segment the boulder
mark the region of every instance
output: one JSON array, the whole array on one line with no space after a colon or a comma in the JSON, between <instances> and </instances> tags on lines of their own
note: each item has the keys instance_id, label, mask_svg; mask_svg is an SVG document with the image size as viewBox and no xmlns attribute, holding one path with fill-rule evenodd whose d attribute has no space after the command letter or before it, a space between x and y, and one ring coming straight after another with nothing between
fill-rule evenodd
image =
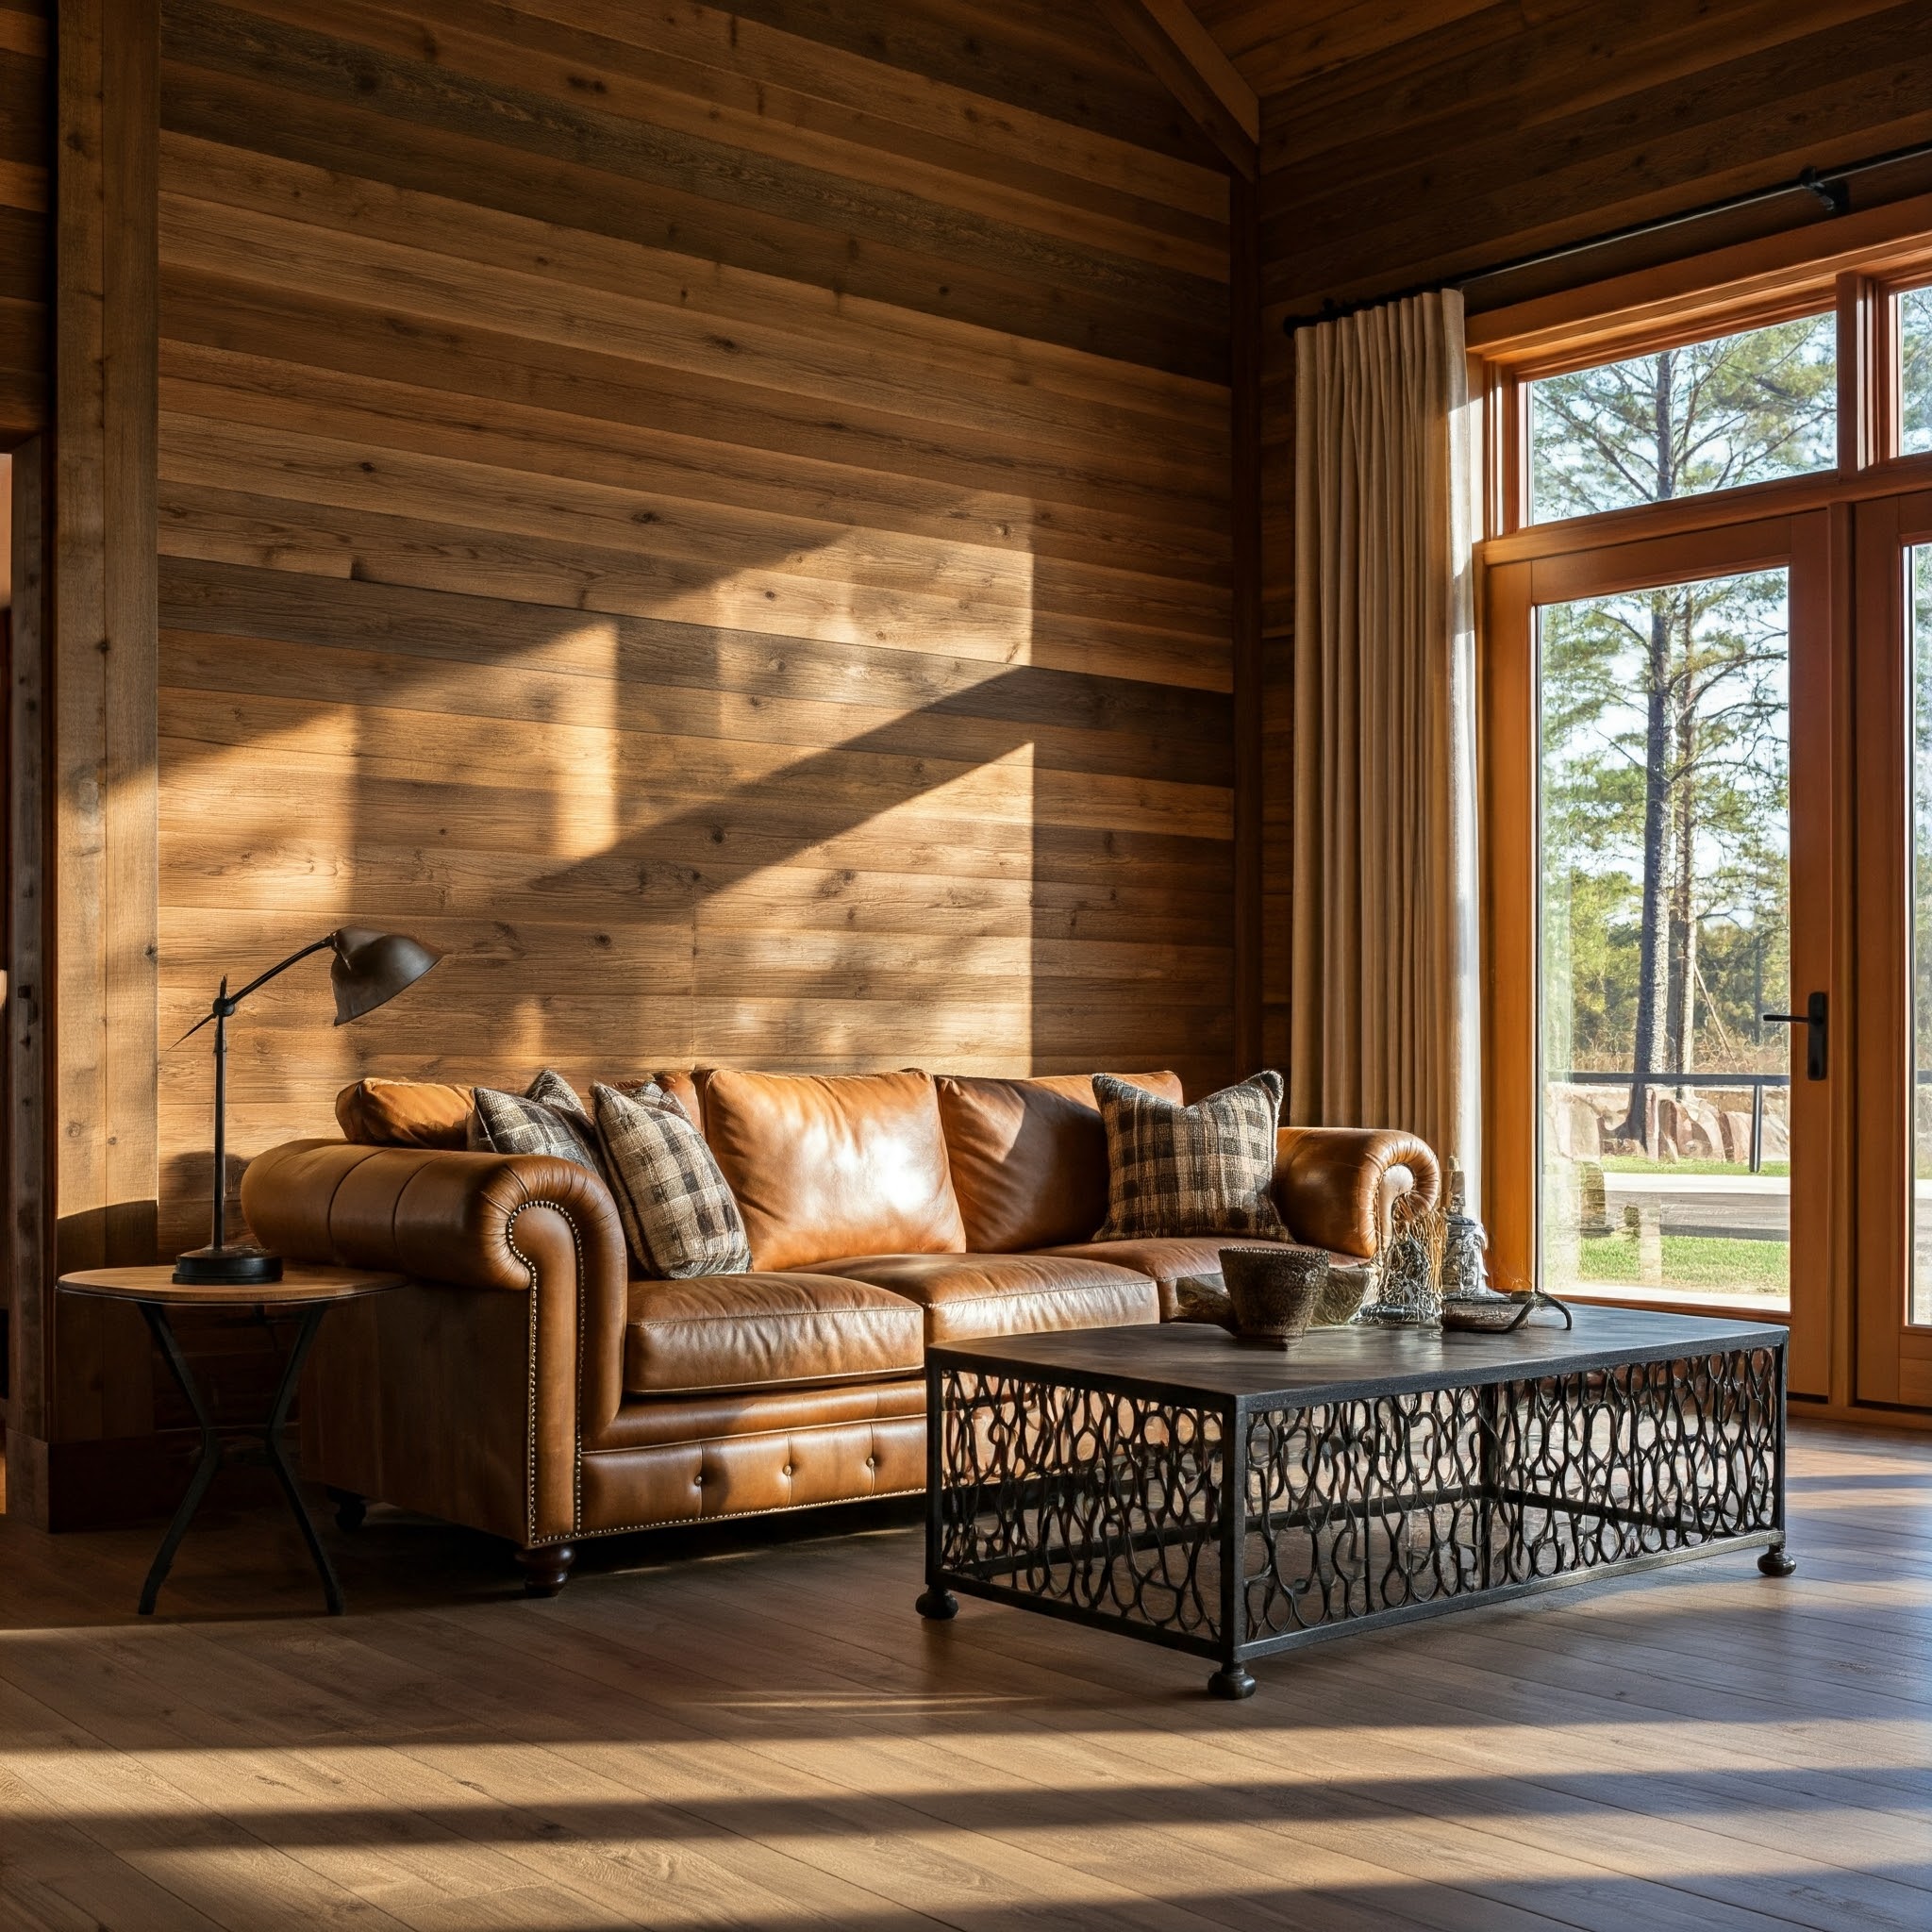
<instances>
[{"instance_id":1,"label":"boulder","mask_svg":"<svg viewBox=\"0 0 1932 1932\"><path fill-rule=\"evenodd\" d=\"M1597 1160L1602 1156L1601 1121L1594 1105L1575 1089L1560 1088L1552 1091L1548 1106L1554 1149L1567 1160Z\"/></svg>"},{"instance_id":2,"label":"boulder","mask_svg":"<svg viewBox=\"0 0 1932 1932\"><path fill-rule=\"evenodd\" d=\"M1751 1153L1751 1128L1752 1117L1749 1111L1724 1109L1717 1114L1724 1158L1732 1162L1748 1163Z\"/></svg>"},{"instance_id":3,"label":"boulder","mask_svg":"<svg viewBox=\"0 0 1932 1932\"><path fill-rule=\"evenodd\" d=\"M1657 1144L1672 1146L1680 1157L1688 1158L1723 1158L1722 1130L1715 1111L1695 1099L1660 1096L1657 1104Z\"/></svg>"}]
</instances>

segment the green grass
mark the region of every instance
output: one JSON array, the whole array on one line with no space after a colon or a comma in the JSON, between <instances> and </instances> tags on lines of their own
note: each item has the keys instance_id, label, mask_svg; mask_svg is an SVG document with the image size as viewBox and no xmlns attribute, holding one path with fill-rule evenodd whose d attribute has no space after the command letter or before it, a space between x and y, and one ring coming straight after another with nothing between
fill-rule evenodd
<instances>
[{"instance_id":1,"label":"green grass","mask_svg":"<svg viewBox=\"0 0 1932 1932\"><path fill-rule=\"evenodd\" d=\"M1789 1242L1781 1241L1662 1235L1662 1286L1770 1294L1789 1292ZM1581 1242L1579 1274L1584 1283L1637 1287L1638 1281L1638 1240L1634 1234L1621 1233Z\"/></svg>"},{"instance_id":2,"label":"green grass","mask_svg":"<svg viewBox=\"0 0 1932 1932\"><path fill-rule=\"evenodd\" d=\"M1746 1162L1730 1162L1713 1158L1689 1158L1669 1162L1657 1161L1642 1156L1606 1156L1598 1162L1607 1173L1658 1174L1699 1174L1748 1176L1751 1171ZM1789 1178L1790 1160L1767 1160L1758 1172L1765 1177Z\"/></svg>"}]
</instances>

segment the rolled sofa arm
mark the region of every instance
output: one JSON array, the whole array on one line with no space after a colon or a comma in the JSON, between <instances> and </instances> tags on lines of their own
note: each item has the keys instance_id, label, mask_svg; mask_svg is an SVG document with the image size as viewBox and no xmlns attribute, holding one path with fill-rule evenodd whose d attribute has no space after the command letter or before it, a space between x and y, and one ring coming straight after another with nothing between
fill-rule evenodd
<instances>
[{"instance_id":1,"label":"rolled sofa arm","mask_svg":"<svg viewBox=\"0 0 1932 1932\"><path fill-rule=\"evenodd\" d=\"M307 1140L275 1147L251 1161L241 1187L243 1210L258 1241L291 1258L394 1272L409 1277L409 1286L345 1307L322 1332L304 1387L304 1455L324 1482L532 1542L565 1538L576 1528L579 1450L607 1430L620 1407L628 1270L623 1233L608 1189L580 1167L550 1157L489 1155Z\"/></svg>"},{"instance_id":2,"label":"rolled sofa arm","mask_svg":"<svg viewBox=\"0 0 1932 1932\"><path fill-rule=\"evenodd\" d=\"M1284 1220L1296 1241L1367 1258L1378 1254L1387 1237L1395 1202L1412 1194L1428 1206L1441 1199L1441 1172L1434 1150L1414 1135L1390 1129L1286 1127L1279 1129L1273 1191Z\"/></svg>"}]
</instances>

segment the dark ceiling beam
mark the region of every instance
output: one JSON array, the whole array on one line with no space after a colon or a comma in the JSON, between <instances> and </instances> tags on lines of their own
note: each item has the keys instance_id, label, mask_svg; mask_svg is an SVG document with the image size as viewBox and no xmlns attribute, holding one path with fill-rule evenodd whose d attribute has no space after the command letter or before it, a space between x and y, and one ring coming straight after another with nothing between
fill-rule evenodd
<instances>
[{"instance_id":1,"label":"dark ceiling beam","mask_svg":"<svg viewBox=\"0 0 1932 1932\"><path fill-rule=\"evenodd\" d=\"M1209 137L1233 170L1244 179L1256 180L1258 170L1259 99L1183 0L1098 0L1099 8Z\"/></svg>"}]
</instances>

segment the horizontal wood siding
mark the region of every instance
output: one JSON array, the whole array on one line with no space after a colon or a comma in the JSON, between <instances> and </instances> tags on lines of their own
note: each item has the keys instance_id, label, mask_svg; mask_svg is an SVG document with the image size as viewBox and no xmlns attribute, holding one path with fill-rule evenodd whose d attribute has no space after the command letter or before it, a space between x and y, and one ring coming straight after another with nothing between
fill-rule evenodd
<instances>
[{"instance_id":1,"label":"horizontal wood siding","mask_svg":"<svg viewBox=\"0 0 1932 1932\"><path fill-rule=\"evenodd\" d=\"M999 1071L1171 1063L1197 1087L1229 1072L1231 830L1225 185L1158 88L1095 20L1051 9L813 3L639 8L623 0L165 2L162 42L160 515L162 1037L183 1032L223 972L254 967L347 919L409 929L451 951L433 979L354 1028L332 1032L320 966L258 995L234 1031L234 1143L244 1152L330 1125L335 1087L365 1071L520 1083L547 1062L580 1081L693 1059L826 1071L919 1064ZM208 1095L199 1041L163 1077L164 1234L192 1234Z\"/></svg>"},{"instance_id":2,"label":"horizontal wood siding","mask_svg":"<svg viewBox=\"0 0 1932 1932\"><path fill-rule=\"evenodd\" d=\"M1423 282L1794 178L1807 165L1826 169L1932 138L1932 25L1923 0L1718 0L1689 9L1678 0L1570 0L1528 9L1512 0L1481 8L1413 0L1402 8L1358 10L1405 20L1407 31L1333 64L1313 62L1272 84L1263 107L1264 242L1271 299L1290 310ZM1714 231L1652 243L1667 256L1824 216L1822 205L1797 198ZM1924 189L1932 172L1924 165L1861 180L1858 203ZM1558 286L1638 263L1596 258L1560 268ZM1534 291L1488 287L1482 299L1500 302Z\"/></svg>"},{"instance_id":3,"label":"horizontal wood siding","mask_svg":"<svg viewBox=\"0 0 1932 1932\"><path fill-rule=\"evenodd\" d=\"M49 308L52 275L49 211L52 96L50 0L0 0L0 448L9 448L47 426L49 416Z\"/></svg>"}]
</instances>

